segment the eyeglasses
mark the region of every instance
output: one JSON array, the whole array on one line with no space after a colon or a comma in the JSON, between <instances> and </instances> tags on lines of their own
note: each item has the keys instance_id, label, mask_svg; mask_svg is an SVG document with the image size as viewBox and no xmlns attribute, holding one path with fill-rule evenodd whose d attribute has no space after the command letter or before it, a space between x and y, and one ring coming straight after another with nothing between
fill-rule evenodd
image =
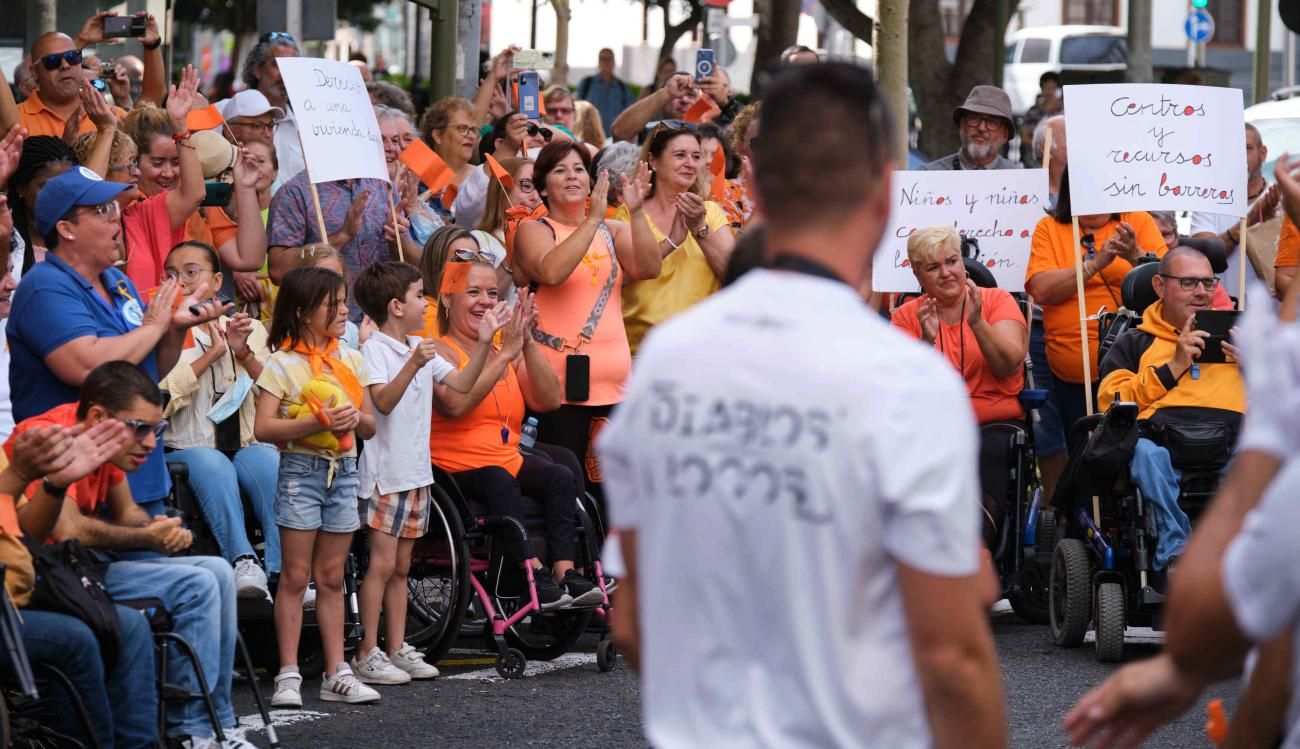
<instances>
[{"instance_id":1,"label":"eyeglasses","mask_svg":"<svg viewBox=\"0 0 1300 749\"><path fill-rule=\"evenodd\" d=\"M191 264L186 266L178 271L172 270L167 270L166 273L167 278L174 278L188 282L192 282L196 280L205 273L212 273L216 272L211 269L196 265Z\"/></svg>"},{"instance_id":2,"label":"eyeglasses","mask_svg":"<svg viewBox=\"0 0 1300 749\"><path fill-rule=\"evenodd\" d=\"M1194 291L1199 284L1206 292L1213 292L1217 287L1220 280L1216 277L1190 277L1176 276L1165 274L1160 274L1161 277L1177 282L1183 291Z\"/></svg>"},{"instance_id":3,"label":"eyeglasses","mask_svg":"<svg viewBox=\"0 0 1300 749\"><path fill-rule=\"evenodd\" d=\"M120 217L120 207L115 200L104 203L91 206L79 206L93 212L100 217L104 217L116 220Z\"/></svg>"},{"instance_id":4,"label":"eyeglasses","mask_svg":"<svg viewBox=\"0 0 1300 749\"><path fill-rule=\"evenodd\" d=\"M479 135L479 129L472 126L463 124L458 125L449 125L446 130L454 132L464 138L470 137L472 135L476 137Z\"/></svg>"},{"instance_id":5,"label":"eyeglasses","mask_svg":"<svg viewBox=\"0 0 1300 749\"><path fill-rule=\"evenodd\" d=\"M553 131L548 128L539 126L534 123L529 123L526 129L526 132L529 137L536 137L540 134L544 141L550 142L553 136Z\"/></svg>"},{"instance_id":6,"label":"eyeglasses","mask_svg":"<svg viewBox=\"0 0 1300 749\"><path fill-rule=\"evenodd\" d=\"M132 430L132 439L137 442L143 441L152 433L156 439L161 439L168 425L168 420L164 419L157 423L153 423L135 419L125 419L120 422Z\"/></svg>"},{"instance_id":7,"label":"eyeglasses","mask_svg":"<svg viewBox=\"0 0 1300 749\"><path fill-rule=\"evenodd\" d=\"M454 261L461 262L477 262L494 263L494 258L478 250L473 250L457 249L453 251Z\"/></svg>"},{"instance_id":8,"label":"eyeglasses","mask_svg":"<svg viewBox=\"0 0 1300 749\"><path fill-rule=\"evenodd\" d=\"M276 40L286 40L296 44L296 41L293 35L287 32L280 32L270 32L263 35L259 38L259 43L264 43Z\"/></svg>"},{"instance_id":9,"label":"eyeglasses","mask_svg":"<svg viewBox=\"0 0 1300 749\"><path fill-rule=\"evenodd\" d=\"M70 66L75 67L80 66L83 61L83 56L80 50L73 49L65 52L46 55L40 58L41 62L46 69L51 71L59 69L63 62L67 62Z\"/></svg>"},{"instance_id":10,"label":"eyeglasses","mask_svg":"<svg viewBox=\"0 0 1300 749\"><path fill-rule=\"evenodd\" d=\"M533 193L535 189L534 183L530 180L518 180L516 184L522 193Z\"/></svg>"},{"instance_id":11,"label":"eyeglasses","mask_svg":"<svg viewBox=\"0 0 1300 749\"><path fill-rule=\"evenodd\" d=\"M275 127L274 121L269 122L242 120L236 119L229 122L232 127L238 127L257 131L261 131L269 133L273 131Z\"/></svg>"},{"instance_id":12,"label":"eyeglasses","mask_svg":"<svg viewBox=\"0 0 1300 749\"><path fill-rule=\"evenodd\" d=\"M551 115L573 114L576 110L571 107L562 107L550 106L546 109Z\"/></svg>"},{"instance_id":13,"label":"eyeglasses","mask_svg":"<svg viewBox=\"0 0 1300 749\"><path fill-rule=\"evenodd\" d=\"M125 171L129 174L139 174L140 170L140 167L138 159L134 159L127 163L109 167L109 172L116 172Z\"/></svg>"},{"instance_id":14,"label":"eyeglasses","mask_svg":"<svg viewBox=\"0 0 1300 749\"><path fill-rule=\"evenodd\" d=\"M965 126L973 128L983 127L991 130L1002 126L1006 123L1002 118L994 116L987 116L975 113L968 112L962 117L962 122Z\"/></svg>"}]
</instances>

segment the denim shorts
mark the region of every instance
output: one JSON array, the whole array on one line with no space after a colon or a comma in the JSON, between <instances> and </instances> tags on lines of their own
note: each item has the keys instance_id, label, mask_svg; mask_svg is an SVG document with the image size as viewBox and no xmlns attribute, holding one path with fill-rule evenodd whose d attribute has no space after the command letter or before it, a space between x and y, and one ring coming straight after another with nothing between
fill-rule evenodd
<instances>
[{"instance_id":1,"label":"denim shorts","mask_svg":"<svg viewBox=\"0 0 1300 749\"><path fill-rule=\"evenodd\" d=\"M360 527L357 499L359 483L357 475L357 459L353 457L331 460L299 453L281 452L279 464L275 505L276 522L278 526L295 530L318 530L334 533L352 533ZM331 462L334 470L331 484L330 477Z\"/></svg>"}]
</instances>

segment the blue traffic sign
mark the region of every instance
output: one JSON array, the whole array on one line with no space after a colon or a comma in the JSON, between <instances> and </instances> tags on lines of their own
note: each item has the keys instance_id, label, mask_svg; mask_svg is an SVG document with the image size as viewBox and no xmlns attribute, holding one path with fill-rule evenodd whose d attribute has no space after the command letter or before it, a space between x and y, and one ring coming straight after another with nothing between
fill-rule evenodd
<instances>
[{"instance_id":1,"label":"blue traffic sign","mask_svg":"<svg viewBox=\"0 0 1300 749\"><path fill-rule=\"evenodd\" d=\"M1191 11L1185 19L1184 28L1187 38L1193 43L1204 43L1211 39L1215 30L1215 24L1210 14L1203 10L1197 9Z\"/></svg>"}]
</instances>

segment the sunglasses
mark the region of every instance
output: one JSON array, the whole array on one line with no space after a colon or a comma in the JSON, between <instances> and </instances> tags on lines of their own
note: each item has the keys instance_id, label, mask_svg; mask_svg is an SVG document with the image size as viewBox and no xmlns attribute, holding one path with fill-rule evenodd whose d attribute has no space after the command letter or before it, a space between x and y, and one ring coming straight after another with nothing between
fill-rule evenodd
<instances>
[{"instance_id":1,"label":"sunglasses","mask_svg":"<svg viewBox=\"0 0 1300 749\"><path fill-rule=\"evenodd\" d=\"M541 127L534 123L529 123L526 129L526 132L529 137L536 137L540 134L544 141L550 142L553 136L553 132L549 128Z\"/></svg>"},{"instance_id":2,"label":"sunglasses","mask_svg":"<svg viewBox=\"0 0 1300 749\"><path fill-rule=\"evenodd\" d=\"M42 56L40 60L44 68L51 71L59 69L63 62L67 62L70 66L75 67L80 66L83 61L83 56L80 50L73 49L62 53L58 53Z\"/></svg>"},{"instance_id":3,"label":"sunglasses","mask_svg":"<svg viewBox=\"0 0 1300 749\"><path fill-rule=\"evenodd\" d=\"M161 439L168 425L168 420L164 419L157 423L153 423L135 419L125 419L120 421L131 430L132 439L137 442L143 441L152 433L156 439Z\"/></svg>"},{"instance_id":4,"label":"sunglasses","mask_svg":"<svg viewBox=\"0 0 1300 749\"><path fill-rule=\"evenodd\" d=\"M480 251L474 250L456 249L453 253L454 260L458 262L479 262L492 263L496 259Z\"/></svg>"},{"instance_id":5,"label":"sunglasses","mask_svg":"<svg viewBox=\"0 0 1300 749\"><path fill-rule=\"evenodd\" d=\"M264 43L276 40L285 40L296 43L296 41L293 35L287 32L280 32L270 32L263 35L259 38L259 43Z\"/></svg>"}]
</instances>

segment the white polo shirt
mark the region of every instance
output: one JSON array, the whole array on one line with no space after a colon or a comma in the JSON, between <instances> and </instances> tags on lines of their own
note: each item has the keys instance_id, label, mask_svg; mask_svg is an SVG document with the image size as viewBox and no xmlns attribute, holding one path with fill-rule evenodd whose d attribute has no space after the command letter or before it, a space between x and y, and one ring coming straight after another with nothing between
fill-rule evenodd
<instances>
[{"instance_id":1,"label":"white polo shirt","mask_svg":"<svg viewBox=\"0 0 1300 749\"><path fill-rule=\"evenodd\" d=\"M650 743L661 749L680 747L880 746L901 749L932 746L923 699L910 652L896 563L941 576L970 576L978 570L979 526L976 427L965 386L949 364L927 347L892 330L846 284L796 273L759 270L655 329L643 345L625 398L598 439L613 527L637 532L645 726Z\"/></svg>"},{"instance_id":2,"label":"white polo shirt","mask_svg":"<svg viewBox=\"0 0 1300 749\"><path fill-rule=\"evenodd\" d=\"M456 368L444 358L436 356L416 373L392 412L386 415L375 408L376 434L366 442L358 464L358 497L363 499L405 491L431 485L433 480L429 450L433 382L441 383ZM372 385L390 383L400 371L421 339L415 336L399 341L376 329L361 347Z\"/></svg>"}]
</instances>

